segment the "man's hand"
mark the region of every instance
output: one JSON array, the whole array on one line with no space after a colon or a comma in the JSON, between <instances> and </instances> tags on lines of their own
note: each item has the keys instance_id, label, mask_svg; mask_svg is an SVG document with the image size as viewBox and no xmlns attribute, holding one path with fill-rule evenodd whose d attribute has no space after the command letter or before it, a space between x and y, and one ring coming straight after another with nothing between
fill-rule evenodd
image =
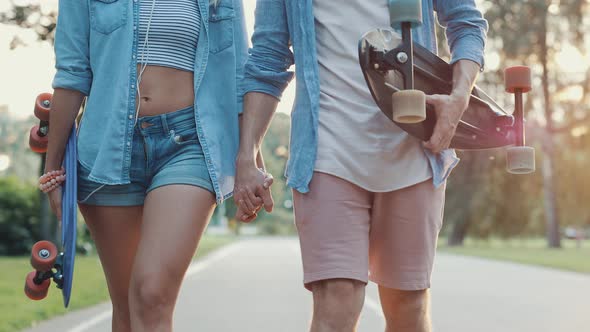
<instances>
[{"instance_id":1,"label":"man's hand","mask_svg":"<svg viewBox=\"0 0 590 332\"><path fill-rule=\"evenodd\" d=\"M426 102L434 107L437 118L433 133L429 141L424 143L424 147L435 153L438 153L445 149L449 148L451 141L455 134L456 129L463 113L467 107L470 94L466 96L454 95L426 95Z\"/></svg>"},{"instance_id":2,"label":"man's hand","mask_svg":"<svg viewBox=\"0 0 590 332\"><path fill-rule=\"evenodd\" d=\"M438 153L448 148L454 135L461 118L468 105L472 90L480 69L479 64L470 60L459 60L453 66L453 89L451 95L434 95L426 96L426 103L434 106L437 119L432 136L429 141L424 143L424 147L435 153Z\"/></svg>"}]
</instances>

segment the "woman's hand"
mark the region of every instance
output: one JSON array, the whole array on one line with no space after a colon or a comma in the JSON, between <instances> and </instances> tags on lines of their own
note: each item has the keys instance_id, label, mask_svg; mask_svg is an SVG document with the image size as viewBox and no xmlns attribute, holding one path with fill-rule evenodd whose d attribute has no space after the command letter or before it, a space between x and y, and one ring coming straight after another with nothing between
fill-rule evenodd
<instances>
[{"instance_id":1,"label":"woman's hand","mask_svg":"<svg viewBox=\"0 0 590 332\"><path fill-rule=\"evenodd\" d=\"M52 211L60 222L61 224L62 214L61 208L62 206L62 186L58 186L58 187L51 191L52 192L47 193L49 202L50 202L50 206Z\"/></svg>"},{"instance_id":2,"label":"woman's hand","mask_svg":"<svg viewBox=\"0 0 590 332\"><path fill-rule=\"evenodd\" d=\"M236 177L234 191L234 200L238 208L236 218L244 222L248 222L253 220L257 217L257 213L263 206L267 212L271 212L273 208L274 204L271 193L270 188L273 182L273 176L258 168L253 162L242 162L238 159L236 171Z\"/></svg>"}]
</instances>

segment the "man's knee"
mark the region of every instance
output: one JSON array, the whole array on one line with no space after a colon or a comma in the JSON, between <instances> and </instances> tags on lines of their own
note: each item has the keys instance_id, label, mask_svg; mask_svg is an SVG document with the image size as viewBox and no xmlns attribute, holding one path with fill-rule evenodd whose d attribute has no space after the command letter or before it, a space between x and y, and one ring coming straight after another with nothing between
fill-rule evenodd
<instances>
[{"instance_id":1,"label":"man's knee","mask_svg":"<svg viewBox=\"0 0 590 332\"><path fill-rule=\"evenodd\" d=\"M365 291L365 283L356 280L348 279L329 279L315 282L311 285L314 301L314 319L319 320L329 325L334 325L355 326L362 309Z\"/></svg>"},{"instance_id":2,"label":"man's knee","mask_svg":"<svg viewBox=\"0 0 590 332\"><path fill-rule=\"evenodd\" d=\"M429 289L422 290L410 291L380 288L381 301L385 317L389 323L411 320L414 321L419 321L428 320L429 304Z\"/></svg>"},{"instance_id":3,"label":"man's knee","mask_svg":"<svg viewBox=\"0 0 590 332\"><path fill-rule=\"evenodd\" d=\"M365 283L357 280L349 279L329 279L315 282L310 285L315 299L324 300L349 300L351 301L360 296L362 297L364 294Z\"/></svg>"},{"instance_id":4,"label":"man's knee","mask_svg":"<svg viewBox=\"0 0 590 332\"><path fill-rule=\"evenodd\" d=\"M398 306L406 308L420 308L428 305L429 292L427 289L410 291L402 290L390 289L385 292L390 293L386 297L387 301Z\"/></svg>"}]
</instances>

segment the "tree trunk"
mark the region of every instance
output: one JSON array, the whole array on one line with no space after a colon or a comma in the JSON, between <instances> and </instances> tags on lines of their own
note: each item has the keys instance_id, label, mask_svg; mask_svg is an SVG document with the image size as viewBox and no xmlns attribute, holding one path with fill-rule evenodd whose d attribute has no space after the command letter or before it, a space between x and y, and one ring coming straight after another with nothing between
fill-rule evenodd
<instances>
[{"instance_id":1,"label":"tree trunk","mask_svg":"<svg viewBox=\"0 0 590 332\"><path fill-rule=\"evenodd\" d=\"M448 246L463 246L464 240L467 234L469 223L468 218L462 218L461 220L457 220L453 225L452 229L448 238L447 241Z\"/></svg>"},{"instance_id":2,"label":"tree trunk","mask_svg":"<svg viewBox=\"0 0 590 332\"><path fill-rule=\"evenodd\" d=\"M547 10L543 10L543 17L539 36L541 49L540 56L542 67L542 82L544 101L546 124L546 134L543 143L543 167L542 171L543 179L544 205L545 210L547 243L550 248L561 248L559 229L558 214L553 173L554 165L554 147L552 133L553 126L551 102L549 87L547 34Z\"/></svg>"},{"instance_id":3,"label":"tree trunk","mask_svg":"<svg viewBox=\"0 0 590 332\"><path fill-rule=\"evenodd\" d=\"M545 142L544 147L543 167L542 171L543 177L544 206L545 210L547 243L550 248L561 248L557 206L553 177L553 143L550 136Z\"/></svg>"}]
</instances>

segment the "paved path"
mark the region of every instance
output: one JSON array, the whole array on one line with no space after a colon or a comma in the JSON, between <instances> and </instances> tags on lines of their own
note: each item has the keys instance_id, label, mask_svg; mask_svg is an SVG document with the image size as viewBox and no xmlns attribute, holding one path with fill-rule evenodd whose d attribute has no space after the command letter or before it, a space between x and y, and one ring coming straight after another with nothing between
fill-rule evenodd
<instances>
[{"instance_id":1,"label":"paved path","mask_svg":"<svg viewBox=\"0 0 590 332\"><path fill-rule=\"evenodd\" d=\"M501 332L516 331L521 332L590 331L590 276L553 270L459 256L438 254L433 280L433 318L436 332ZM303 332L307 329L311 315L311 296L301 285L302 276L298 243L295 239L253 239L239 242L224 248L191 266L181 291L175 317L175 331ZM28 332L53 331L82 332L110 331L110 305L104 304L92 308L72 313L41 324ZM370 284L367 289L366 301L359 326L359 332L383 331L384 325L380 310L376 285Z\"/></svg>"}]
</instances>

